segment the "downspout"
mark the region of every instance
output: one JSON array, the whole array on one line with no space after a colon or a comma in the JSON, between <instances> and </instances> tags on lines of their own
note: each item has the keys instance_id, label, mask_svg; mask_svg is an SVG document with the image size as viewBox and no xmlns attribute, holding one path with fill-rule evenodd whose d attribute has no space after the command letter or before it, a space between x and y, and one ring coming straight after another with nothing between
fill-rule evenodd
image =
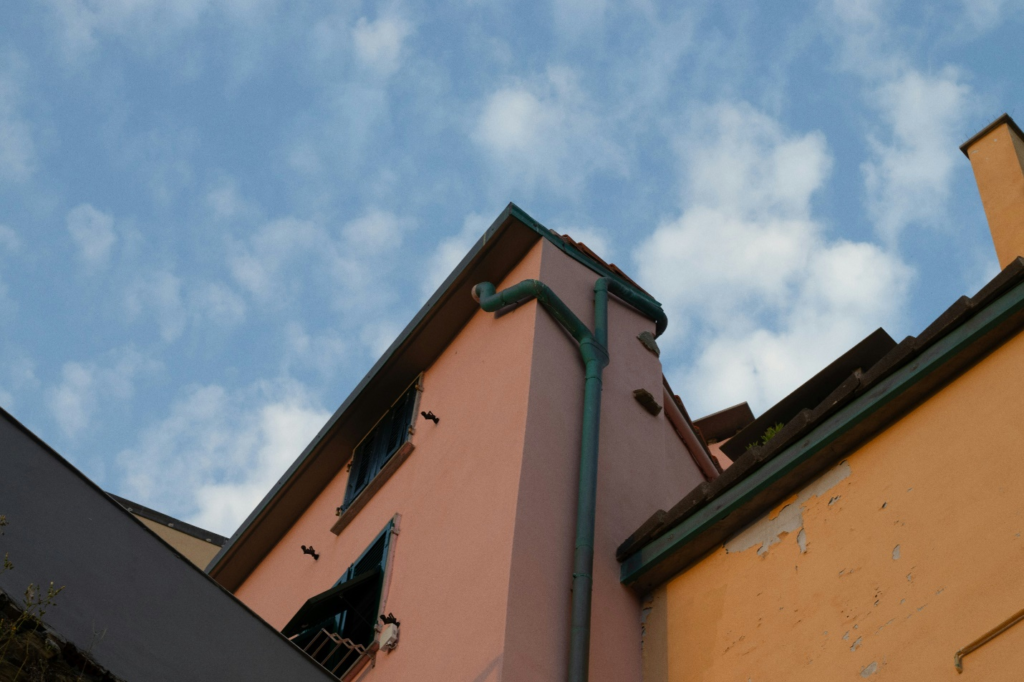
<instances>
[{"instance_id":1,"label":"downspout","mask_svg":"<svg viewBox=\"0 0 1024 682\"><path fill-rule=\"evenodd\" d=\"M609 362L607 347L608 331L608 296L610 292L656 323L655 336L661 336L667 325L667 316L658 304L611 278L602 276L595 284L595 328L593 333L548 286L538 280L526 280L498 292L493 284L485 282L473 287L473 296L485 312L495 312L506 306L524 302L534 297L553 318L561 324L577 342L585 368L584 397L575 545L572 581L571 621L568 682L587 682L588 678L594 545L602 379L603 369Z\"/></svg>"}]
</instances>

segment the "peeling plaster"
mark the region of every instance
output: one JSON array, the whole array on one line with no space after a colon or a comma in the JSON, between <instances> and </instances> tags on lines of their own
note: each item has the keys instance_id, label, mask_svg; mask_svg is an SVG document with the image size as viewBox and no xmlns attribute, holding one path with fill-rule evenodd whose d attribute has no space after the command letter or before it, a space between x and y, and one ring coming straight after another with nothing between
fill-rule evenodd
<instances>
[{"instance_id":1,"label":"peeling plaster","mask_svg":"<svg viewBox=\"0 0 1024 682\"><path fill-rule=\"evenodd\" d=\"M876 673L878 669L877 660L864 667L861 671L860 675L865 678L870 676Z\"/></svg>"},{"instance_id":2,"label":"peeling plaster","mask_svg":"<svg viewBox=\"0 0 1024 682\"><path fill-rule=\"evenodd\" d=\"M794 502L783 507L774 518L767 516L761 518L725 544L726 553L742 552L760 544L757 555L765 555L771 546L780 542L783 535L800 530L798 541L801 552L806 552L806 535L803 531L803 518L804 504L812 498L823 495L832 488L852 474L848 462L843 461L803 489Z\"/></svg>"},{"instance_id":3,"label":"peeling plaster","mask_svg":"<svg viewBox=\"0 0 1024 682\"><path fill-rule=\"evenodd\" d=\"M895 560L899 560L900 556L900 545L897 544L894 548L892 552L892 558L895 562Z\"/></svg>"}]
</instances>

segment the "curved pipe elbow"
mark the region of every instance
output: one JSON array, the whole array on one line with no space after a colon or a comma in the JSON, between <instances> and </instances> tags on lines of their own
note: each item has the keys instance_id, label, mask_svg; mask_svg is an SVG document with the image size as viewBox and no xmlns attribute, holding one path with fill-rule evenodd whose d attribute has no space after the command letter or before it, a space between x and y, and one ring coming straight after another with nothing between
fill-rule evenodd
<instances>
[{"instance_id":1,"label":"curved pipe elbow","mask_svg":"<svg viewBox=\"0 0 1024 682\"><path fill-rule=\"evenodd\" d=\"M472 292L473 297L485 312L495 312L506 306L533 298L537 298L543 301L548 287L538 280L529 279L522 281L499 292L491 282L482 282L473 287Z\"/></svg>"},{"instance_id":2,"label":"curved pipe elbow","mask_svg":"<svg viewBox=\"0 0 1024 682\"><path fill-rule=\"evenodd\" d=\"M600 277L595 284L595 293L608 292L612 293L642 314L648 317L655 322L655 338L660 337L667 328L668 320L667 315L661 306L650 299L640 295L636 291L609 277Z\"/></svg>"},{"instance_id":3,"label":"curved pipe elbow","mask_svg":"<svg viewBox=\"0 0 1024 682\"><path fill-rule=\"evenodd\" d=\"M592 337L590 330L546 284L536 279L528 279L499 291L489 282L478 283L472 290L473 297L485 312L496 312L505 306L525 301L534 298L580 343Z\"/></svg>"},{"instance_id":4,"label":"curved pipe elbow","mask_svg":"<svg viewBox=\"0 0 1024 682\"><path fill-rule=\"evenodd\" d=\"M499 308L491 309L493 302L493 298L496 293L496 287L489 282L482 282L474 286L471 291L472 298L477 302L484 311L489 312L493 312Z\"/></svg>"}]
</instances>

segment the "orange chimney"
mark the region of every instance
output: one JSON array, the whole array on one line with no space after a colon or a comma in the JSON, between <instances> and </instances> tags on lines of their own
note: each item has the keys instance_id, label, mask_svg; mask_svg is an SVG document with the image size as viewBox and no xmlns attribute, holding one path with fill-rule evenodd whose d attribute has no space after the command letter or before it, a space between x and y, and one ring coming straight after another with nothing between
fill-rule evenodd
<instances>
[{"instance_id":1,"label":"orange chimney","mask_svg":"<svg viewBox=\"0 0 1024 682\"><path fill-rule=\"evenodd\" d=\"M971 162L1001 269L1018 256L1024 256L1024 134L1008 114L1004 114L959 147Z\"/></svg>"}]
</instances>

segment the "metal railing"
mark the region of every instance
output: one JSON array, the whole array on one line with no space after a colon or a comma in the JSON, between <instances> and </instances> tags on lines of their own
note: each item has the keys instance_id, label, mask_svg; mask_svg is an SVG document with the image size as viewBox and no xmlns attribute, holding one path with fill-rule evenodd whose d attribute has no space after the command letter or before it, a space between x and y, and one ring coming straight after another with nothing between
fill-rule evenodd
<instances>
[{"instance_id":1,"label":"metal railing","mask_svg":"<svg viewBox=\"0 0 1024 682\"><path fill-rule=\"evenodd\" d=\"M332 674L341 680L346 681L346 673L355 672L362 666L355 665L371 654L370 648L356 643L335 633L321 629L309 642L303 649L309 656Z\"/></svg>"}]
</instances>

